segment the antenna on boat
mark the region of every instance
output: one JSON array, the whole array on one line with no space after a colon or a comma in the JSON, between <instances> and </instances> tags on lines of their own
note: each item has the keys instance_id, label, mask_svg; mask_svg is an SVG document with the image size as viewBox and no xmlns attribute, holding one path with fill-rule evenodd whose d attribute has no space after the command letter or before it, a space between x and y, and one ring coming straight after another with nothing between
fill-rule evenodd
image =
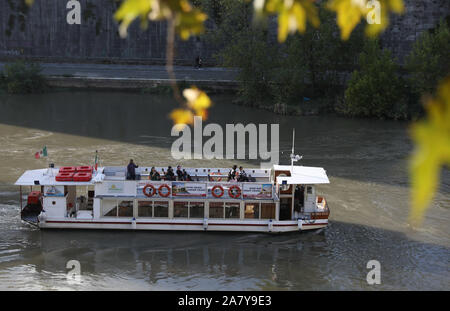
<instances>
[{"instance_id":1,"label":"antenna on boat","mask_svg":"<svg viewBox=\"0 0 450 311\"><path fill-rule=\"evenodd\" d=\"M293 132L292 145L292 151L290 156L291 160L291 172L293 169L293 165L294 161L298 161L302 159L302 156L294 154L295 138L295 128L293 128Z\"/></svg>"}]
</instances>

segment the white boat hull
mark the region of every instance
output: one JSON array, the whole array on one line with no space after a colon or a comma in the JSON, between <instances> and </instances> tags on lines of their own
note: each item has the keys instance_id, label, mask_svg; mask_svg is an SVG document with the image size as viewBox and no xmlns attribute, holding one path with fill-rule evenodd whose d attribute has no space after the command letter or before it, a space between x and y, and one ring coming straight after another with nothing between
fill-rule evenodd
<instances>
[{"instance_id":1,"label":"white boat hull","mask_svg":"<svg viewBox=\"0 0 450 311\"><path fill-rule=\"evenodd\" d=\"M120 220L112 219L86 220L66 219L48 219L38 223L39 227L43 229L105 229L110 230L114 229L131 230L156 230L179 231L220 231L243 232L289 232L309 230L323 228L328 225L328 219L318 219L314 221L308 220L302 220L300 225L298 221L258 221L224 220L210 220L206 223L202 220L195 221L191 220L174 219L140 219L135 221L127 219Z\"/></svg>"}]
</instances>

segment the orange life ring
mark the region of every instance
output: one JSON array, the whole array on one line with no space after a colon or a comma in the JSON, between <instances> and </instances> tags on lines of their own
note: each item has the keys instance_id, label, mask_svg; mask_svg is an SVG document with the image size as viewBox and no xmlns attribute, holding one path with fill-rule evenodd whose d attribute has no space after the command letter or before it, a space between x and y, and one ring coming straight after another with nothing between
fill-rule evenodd
<instances>
[{"instance_id":1,"label":"orange life ring","mask_svg":"<svg viewBox=\"0 0 450 311\"><path fill-rule=\"evenodd\" d=\"M234 185L232 186L228 189L228 193L231 198L237 198L241 196L241 190L238 186ZM237 189L237 192L234 194L232 190L233 189Z\"/></svg>"},{"instance_id":2,"label":"orange life ring","mask_svg":"<svg viewBox=\"0 0 450 311\"><path fill-rule=\"evenodd\" d=\"M154 186L150 184L148 184L143 188L143 192L145 196L150 197L151 197L156 194L156 190ZM148 189L150 188L153 190L149 193L148 191L147 193L147 189Z\"/></svg>"},{"instance_id":3,"label":"orange life ring","mask_svg":"<svg viewBox=\"0 0 450 311\"><path fill-rule=\"evenodd\" d=\"M159 187L158 192L161 197L167 197L169 196L171 191L170 187L166 184L164 184ZM167 189L167 193L162 193L162 189L165 188Z\"/></svg>"},{"instance_id":4,"label":"orange life ring","mask_svg":"<svg viewBox=\"0 0 450 311\"><path fill-rule=\"evenodd\" d=\"M219 185L216 185L212 187L211 191L212 195L216 198L219 198L223 196L224 192L224 191L223 187ZM216 194L215 191L216 189L220 189L220 194Z\"/></svg>"}]
</instances>

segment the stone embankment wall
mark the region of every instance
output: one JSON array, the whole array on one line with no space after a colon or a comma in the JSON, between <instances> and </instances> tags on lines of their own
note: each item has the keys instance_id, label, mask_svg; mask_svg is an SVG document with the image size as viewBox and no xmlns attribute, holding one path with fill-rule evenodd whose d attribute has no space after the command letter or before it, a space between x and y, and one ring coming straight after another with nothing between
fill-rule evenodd
<instances>
[{"instance_id":1,"label":"stone embankment wall","mask_svg":"<svg viewBox=\"0 0 450 311\"><path fill-rule=\"evenodd\" d=\"M164 63L165 57L166 35L165 22L158 22L150 23L148 29L143 30L139 27L139 23L135 23L130 27L128 40L119 37L117 24L113 18L113 13L118 9L119 0L79 0L81 7L81 25L68 25L66 18L69 11L66 7L68 0L36 0L33 6L29 10L24 4L24 0L0 0L0 58L21 56L47 60L113 62L121 62ZM403 16L392 16L390 28L381 36L383 46L390 48L401 62L409 52L413 43L422 32L434 28L440 19L450 19L450 0L404 0L406 11ZM177 41L176 63L192 65L196 56L201 56L206 63L214 63L213 55L215 48L203 42L201 38L192 38L187 41Z\"/></svg>"},{"instance_id":2,"label":"stone embankment wall","mask_svg":"<svg viewBox=\"0 0 450 311\"><path fill-rule=\"evenodd\" d=\"M166 24L162 22L151 22L146 30L142 30L138 21L129 28L128 38L124 39L119 36L117 23L113 18L113 14L117 9L120 2L113 0L79 0L81 7L81 24L68 24L67 15L71 10L66 8L68 0L35 0L32 8L27 8L23 0L0 0L0 57L21 56L46 59L55 61L59 60L70 61L127 61L161 63L165 63L166 37ZM176 62L181 63L193 64L197 55L203 58L211 58L211 50L206 47L199 38L193 38L187 41L176 41Z\"/></svg>"}]
</instances>

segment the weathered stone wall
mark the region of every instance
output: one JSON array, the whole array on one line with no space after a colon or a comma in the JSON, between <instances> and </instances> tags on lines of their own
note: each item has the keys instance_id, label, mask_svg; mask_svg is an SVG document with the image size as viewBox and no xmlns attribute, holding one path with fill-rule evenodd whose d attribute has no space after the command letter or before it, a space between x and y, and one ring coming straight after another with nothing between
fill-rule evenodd
<instances>
[{"instance_id":1,"label":"weathered stone wall","mask_svg":"<svg viewBox=\"0 0 450 311\"><path fill-rule=\"evenodd\" d=\"M438 24L441 19L446 20L450 23L450 0L403 0L405 4L405 14L398 16L392 14L389 28L385 31L381 37L381 41L384 47L389 48L398 59L400 62L404 61L405 56L410 52L415 40L419 37L422 32L432 29Z\"/></svg>"},{"instance_id":2,"label":"weathered stone wall","mask_svg":"<svg viewBox=\"0 0 450 311\"><path fill-rule=\"evenodd\" d=\"M33 6L29 10L23 5L23 0L0 0L0 57L20 55L41 58L82 60L109 59L113 58L157 62L164 63L165 57L166 35L166 26L164 22L151 22L146 30L141 29L138 21L129 28L129 34L127 39L120 38L118 31L118 24L113 18L113 14L116 10L119 2L112 0L80 0L82 16L80 25L69 25L66 20L69 11L66 7L68 0L36 0ZM211 56L211 51L197 38L193 38L188 41L177 41L177 49L176 60L192 64L197 55L207 58Z\"/></svg>"},{"instance_id":3,"label":"weathered stone wall","mask_svg":"<svg viewBox=\"0 0 450 311\"><path fill-rule=\"evenodd\" d=\"M142 30L137 22L130 27L128 39L121 39L118 34L118 26L113 17L119 2L115 0L80 0L82 11L81 25L69 25L66 21L67 12L66 5L69 0L35 0L35 4L28 10L24 4L24 0L0 0L0 57L19 56L42 58L52 60L92 61L113 60L126 60L156 63L165 63L166 28L164 22L158 22L150 23L148 29ZM390 48L401 62L409 52L413 43L421 32L433 28L441 18L450 18L450 0L404 0L406 7L405 15L399 17L394 14L391 18L391 24L389 28L381 37L383 46ZM215 49L204 42L199 38L193 38L188 41L177 41L176 63L192 64L196 56L200 55L207 62L213 62L212 55Z\"/></svg>"}]
</instances>

